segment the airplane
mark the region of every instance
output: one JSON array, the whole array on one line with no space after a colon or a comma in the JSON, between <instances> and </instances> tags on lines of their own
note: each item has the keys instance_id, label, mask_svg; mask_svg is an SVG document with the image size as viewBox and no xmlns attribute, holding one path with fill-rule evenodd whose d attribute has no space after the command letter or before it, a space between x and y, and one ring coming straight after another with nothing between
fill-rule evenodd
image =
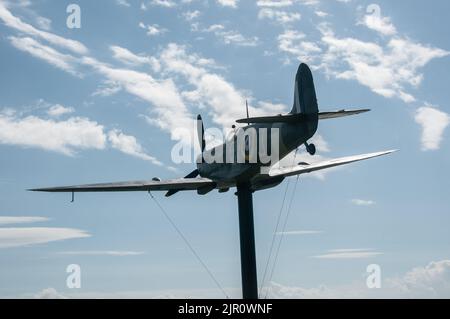
<instances>
[{"instance_id":1,"label":"airplane","mask_svg":"<svg viewBox=\"0 0 450 319\"><path fill-rule=\"evenodd\" d=\"M231 188L244 184L248 186L252 192L270 188L279 185L286 177L303 174L364 160L389 154L396 151L392 150L326 160L313 163L300 162L290 167L275 167L264 172L260 168L268 164L260 162L259 157L256 162L250 162L240 163L236 161L217 163L209 163L203 159L205 155L221 151L226 158L227 142L209 150L205 150L206 146L202 119L200 114L197 119L198 125L199 144L201 145L201 159L197 161L197 168L183 178L163 180L156 177L151 180L93 184L44 188L30 189L30 191L49 192L69 192L73 194L77 192L113 192L136 191L166 191L166 197L172 196L180 191L192 191L196 190L199 195L204 195L216 189L220 192L226 192ZM237 123L249 124L241 129L243 133L252 128L259 132L261 128L270 129L277 128L279 132L278 149L280 160L301 146L305 145L307 152L311 155L316 154L316 146L307 142L313 137L317 130L319 120L332 119L368 112L370 109L344 110L332 112L319 112L313 78L310 68L306 64L301 63L296 74L295 81L294 103L292 109L288 114L262 117L249 117L247 108L247 118L236 120ZM269 136L268 143L272 142Z\"/></svg>"},{"instance_id":2,"label":"airplane","mask_svg":"<svg viewBox=\"0 0 450 319\"><path fill-rule=\"evenodd\" d=\"M396 151L392 150L325 160L312 163L301 162L285 167L279 166L279 161L303 145L312 157L316 152L316 146L308 141L315 135L320 120L330 119L365 113L369 109L345 110L330 112L319 112L313 78L310 68L306 64L301 63L296 74L295 81L294 101L292 109L288 114L262 117L249 117L247 104L247 118L236 120L237 124L248 124L234 131L234 135L216 147L206 150L205 132L201 116L197 116L197 128L201 152L197 159L197 168L183 178L163 180L156 177L151 180L55 187L31 189L31 191L48 192L71 192L73 202L75 192L114 192L137 191L165 191L167 198L181 191L197 191L201 196L217 189L221 194L236 186L238 201L242 286L243 299L258 299L258 285L257 278L252 194L256 191L275 187L288 177L317 171L389 154ZM277 153L277 162L268 162L258 153L254 156L254 145L264 146L268 153ZM279 133L267 135L268 131Z\"/></svg>"}]
</instances>

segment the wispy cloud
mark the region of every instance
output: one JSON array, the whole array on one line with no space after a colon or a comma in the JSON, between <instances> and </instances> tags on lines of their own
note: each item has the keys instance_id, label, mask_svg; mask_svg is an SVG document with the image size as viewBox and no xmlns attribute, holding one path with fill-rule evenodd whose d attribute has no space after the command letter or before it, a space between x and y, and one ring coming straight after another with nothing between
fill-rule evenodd
<instances>
[{"instance_id":1,"label":"wispy cloud","mask_svg":"<svg viewBox=\"0 0 450 319\"><path fill-rule=\"evenodd\" d=\"M376 204L375 201L371 200L363 199L353 199L352 198L351 203L358 206L371 206Z\"/></svg>"},{"instance_id":2,"label":"wispy cloud","mask_svg":"<svg viewBox=\"0 0 450 319\"><path fill-rule=\"evenodd\" d=\"M76 69L76 59L72 56L68 54L64 54L29 37L18 37L10 36L9 39L12 45L18 49L22 51L26 52L35 57L45 61L50 64L73 75L78 76L82 76Z\"/></svg>"},{"instance_id":3,"label":"wispy cloud","mask_svg":"<svg viewBox=\"0 0 450 319\"><path fill-rule=\"evenodd\" d=\"M201 14L202 13L198 10L195 10L191 11L187 11L182 14L185 20L189 22L194 20L198 18Z\"/></svg>"},{"instance_id":4,"label":"wispy cloud","mask_svg":"<svg viewBox=\"0 0 450 319\"><path fill-rule=\"evenodd\" d=\"M60 252L60 254L65 255L69 255L74 256L72 255L85 256L118 256L116 257L133 256L141 255L145 254L144 252L140 251L130 251L110 250L88 250L84 251L66 251Z\"/></svg>"},{"instance_id":5,"label":"wispy cloud","mask_svg":"<svg viewBox=\"0 0 450 319\"><path fill-rule=\"evenodd\" d=\"M6 248L26 246L70 239L90 237L90 234L82 230L69 228L56 228L36 227L24 228L0 228L0 248Z\"/></svg>"},{"instance_id":6,"label":"wispy cloud","mask_svg":"<svg viewBox=\"0 0 450 319\"><path fill-rule=\"evenodd\" d=\"M108 139L112 148L117 149L122 152L129 155L139 158L143 160L149 161L155 165L162 166L163 164L154 157L147 154L143 147L139 144L134 136L124 134L124 133L119 130L115 129L108 132Z\"/></svg>"},{"instance_id":7,"label":"wispy cloud","mask_svg":"<svg viewBox=\"0 0 450 319\"><path fill-rule=\"evenodd\" d=\"M79 54L88 54L88 49L80 42L62 37L49 32L40 30L27 23L24 22L19 18L15 16L8 10L3 2L0 2L0 19L9 27L26 34L36 37L40 38L52 44Z\"/></svg>"},{"instance_id":8,"label":"wispy cloud","mask_svg":"<svg viewBox=\"0 0 450 319\"><path fill-rule=\"evenodd\" d=\"M297 12L290 12L279 10L275 10L271 8L261 8L258 14L258 18L261 19L267 19L272 20L278 23L278 24L285 25L292 23L301 19L301 14Z\"/></svg>"},{"instance_id":9,"label":"wispy cloud","mask_svg":"<svg viewBox=\"0 0 450 319\"><path fill-rule=\"evenodd\" d=\"M247 37L242 34L236 30L227 30L225 26L221 24L214 24L203 30L204 32L208 32L212 33L224 43L226 44L230 44L238 46L249 47L253 47L259 45L259 38L255 36L251 37Z\"/></svg>"},{"instance_id":10,"label":"wispy cloud","mask_svg":"<svg viewBox=\"0 0 450 319\"><path fill-rule=\"evenodd\" d=\"M170 43L161 54L160 60L167 72L183 76L188 83L194 86L194 90L187 92L183 95L189 98L191 102L199 103L203 105L209 106L212 116L214 122L228 129L234 123L235 119L242 116L242 107L245 103L246 98L245 93L241 91L219 74L210 69L211 62L198 55L188 53L186 47L174 43ZM253 116L259 116L274 112L280 111L280 105L268 103L261 103L259 109L249 104L249 110ZM252 98L246 97L250 100Z\"/></svg>"},{"instance_id":11,"label":"wispy cloud","mask_svg":"<svg viewBox=\"0 0 450 319\"><path fill-rule=\"evenodd\" d=\"M149 36L157 36L167 32L168 30L159 26L160 25L156 24L148 25L141 22L139 23L139 27L145 30L146 30L146 34Z\"/></svg>"},{"instance_id":12,"label":"wispy cloud","mask_svg":"<svg viewBox=\"0 0 450 319\"><path fill-rule=\"evenodd\" d=\"M129 2L126 0L115 0L115 1L118 5L126 7L130 7L131 6Z\"/></svg>"},{"instance_id":13,"label":"wispy cloud","mask_svg":"<svg viewBox=\"0 0 450 319\"><path fill-rule=\"evenodd\" d=\"M136 54L125 48L118 46L110 46L110 48L113 53L113 57L117 60L127 65L135 66L144 65L149 65L155 72L159 72L161 68L159 61L155 57L149 56L142 54Z\"/></svg>"},{"instance_id":14,"label":"wispy cloud","mask_svg":"<svg viewBox=\"0 0 450 319\"><path fill-rule=\"evenodd\" d=\"M372 249L362 249L357 248L359 249L340 249L330 250L325 254L320 255L312 256L313 258L324 259L352 259L369 258L377 256L383 254L380 252L376 251Z\"/></svg>"},{"instance_id":15,"label":"wispy cloud","mask_svg":"<svg viewBox=\"0 0 450 319\"><path fill-rule=\"evenodd\" d=\"M66 107L60 104L55 104L48 109L47 114L54 117L58 117L63 115L68 114L75 112L74 108L70 107Z\"/></svg>"},{"instance_id":16,"label":"wispy cloud","mask_svg":"<svg viewBox=\"0 0 450 319\"><path fill-rule=\"evenodd\" d=\"M307 36L303 33L295 30L286 30L278 36L278 47L281 52L285 52L296 57L299 61L308 62L312 61L315 55L321 53L322 50L316 43L308 41L304 38Z\"/></svg>"},{"instance_id":17,"label":"wispy cloud","mask_svg":"<svg viewBox=\"0 0 450 319\"><path fill-rule=\"evenodd\" d=\"M82 60L84 64L90 66L109 81L119 86L129 93L151 103L153 107L152 112L153 124L165 131L171 133L173 139L180 139L185 138L176 134L175 130L178 128L185 128L190 130L192 126L191 119L193 118L188 111L186 106L177 87L172 79L159 80L147 73L132 70L123 68L116 68L101 62L95 59L86 57Z\"/></svg>"},{"instance_id":18,"label":"wispy cloud","mask_svg":"<svg viewBox=\"0 0 450 319\"><path fill-rule=\"evenodd\" d=\"M289 231L281 232L277 232L276 235L288 235L286 236L295 235L306 235L315 234L319 234L323 233L323 231L311 230L298 230L294 231Z\"/></svg>"},{"instance_id":19,"label":"wispy cloud","mask_svg":"<svg viewBox=\"0 0 450 319\"><path fill-rule=\"evenodd\" d=\"M0 225L18 224L29 223L44 222L49 220L49 219L45 217L27 216L0 216Z\"/></svg>"},{"instance_id":20,"label":"wispy cloud","mask_svg":"<svg viewBox=\"0 0 450 319\"><path fill-rule=\"evenodd\" d=\"M284 7L292 6L295 0L258 0L255 4L259 7L277 7L275 8Z\"/></svg>"},{"instance_id":21,"label":"wispy cloud","mask_svg":"<svg viewBox=\"0 0 450 319\"><path fill-rule=\"evenodd\" d=\"M216 0L219 5L226 7L237 8L237 3L238 5L239 0Z\"/></svg>"},{"instance_id":22,"label":"wispy cloud","mask_svg":"<svg viewBox=\"0 0 450 319\"><path fill-rule=\"evenodd\" d=\"M174 1L170 0L152 0L148 3L155 6L159 6L169 8L176 7L176 3Z\"/></svg>"}]
</instances>

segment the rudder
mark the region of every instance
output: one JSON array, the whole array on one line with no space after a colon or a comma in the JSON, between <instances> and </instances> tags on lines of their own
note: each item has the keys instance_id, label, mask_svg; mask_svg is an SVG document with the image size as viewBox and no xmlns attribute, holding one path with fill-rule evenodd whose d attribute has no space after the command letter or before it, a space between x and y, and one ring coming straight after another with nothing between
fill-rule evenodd
<instances>
[{"instance_id":1,"label":"rudder","mask_svg":"<svg viewBox=\"0 0 450 319\"><path fill-rule=\"evenodd\" d=\"M313 77L310 69L305 63L301 63L298 69L295 80L295 85L294 104L290 114L301 114L305 115L306 122L304 122L305 133L309 138L314 135L317 130L319 117L319 113Z\"/></svg>"},{"instance_id":2,"label":"rudder","mask_svg":"<svg viewBox=\"0 0 450 319\"><path fill-rule=\"evenodd\" d=\"M295 83L294 104L290 114L314 114L319 112L318 107L315 89L313 78L310 68L305 64L301 63L298 69L295 79Z\"/></svg>"}]
</instances>

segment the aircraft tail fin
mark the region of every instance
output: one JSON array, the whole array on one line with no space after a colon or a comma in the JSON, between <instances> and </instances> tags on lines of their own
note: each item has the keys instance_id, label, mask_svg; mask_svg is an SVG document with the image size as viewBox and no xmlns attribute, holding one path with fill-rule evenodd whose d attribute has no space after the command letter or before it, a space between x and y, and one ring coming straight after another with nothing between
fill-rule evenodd
<instances>
[{"instance_id":1,"label":"aircraft tail fin","mask_svg":"<svg viewBox=\"0 0 450 319\"><path fill-rule=\"evenodd\" d=\"M301 63L298 69L295 79L294 104L290 114L301 116L306 119L306 125L304 126L305 134L311 137L314 135L318 127L319 113L313 77L310 69L305 63Z\"/></svg>"},{"instance_id":2,"label":"aircraft tail fin","mask_svg":"<svg viewBox=\"0 0 450 319\"><path fill-rule=\"evenodd\" d=\"M315 89L313 78L310 68L305 64L301 63L299 67L295 78L295 82L294 101L293 107L290 113L293 114L316 114L319 112L318 107Z\"/></svg>"}]
</instances>

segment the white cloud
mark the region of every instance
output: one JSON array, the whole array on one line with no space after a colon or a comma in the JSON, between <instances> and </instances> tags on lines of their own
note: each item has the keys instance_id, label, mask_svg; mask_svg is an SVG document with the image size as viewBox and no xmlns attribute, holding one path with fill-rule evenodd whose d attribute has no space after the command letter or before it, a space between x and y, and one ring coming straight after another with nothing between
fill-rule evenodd
<instances>
[{"instance_id":1,"label":"white cloud","mask_svg":"<svg viewBox=\"0 0 450 319\"><path fill-rule=\"evenodd\" d=\"M49 219L45 217L25 216L0 216L0 225L16 224L31 223L48 221Z\"/></svg>"},{"instance_id":2,"label":"white cloud","mask_svg":"<svg viewBox=\"0 0 450 319\"><path fill-rule=\"evenodd\" d=\"M152 123L156 125L165 131L171 133L172 138L176 140L185 138L180 136L174 131L178 128L185 128L190 130L192 125L191 120L193 118L189 113L177 88L172 79L158 80L146 73L125 69L115 68L91 58L84 58L83 63L92 67L98 72L106 77L110 81L119 85L129 93L153 104L152 114Z\"/></svg>"},{"instance_id":3,"label":"white cloud","mask_svg":"<svg viewBox=\"0 0 450 319\"><path fill-rule=\"evenodd\" d=\"M147 25L142 22L140 22L139 25L139 27L145 30L146 30L146 34L149 36L157 36L167 32L168 30L159 26L158 24L148 25Z\"/></svg>"},{"instance_id":4,"label":"white cloud","mask_svg":"<svg viewBox=\"0 0 450 319\"><path fill-rule=\"evenodd\" d=\"M278 47L280 51L288 53L294 56L298 59L304 62L308 62L313 60L315 55L319 54L322 50L318 45L312 42L305 41L305 34L295 30L286 30L278 36Z\"/></svg>"},{"instance_id":5,"label":"white cloud","mask_svg":"<svg viewBox=\"0 0 450 319\"><path fill-rule=\"evenodd\" d=\"M155 72L159 72L161 67L159 61L155 58L151 56L137 55L125 48L117 46L109 46L113 53L113 57L117 60L125 64L133 66L149 64Z\"/></svg>"},{"instance_id":6,"label":"white cloud","mask_svg":"<svg viewBox=\"0 0 450 319\"><path fill-rule=\"evenodd\" d=\"M192 11L187 11L183 13L183 17L184 17L186 21L190 21L194 20L200 16L200 14L201 14L199 10L196 10Z\"/></svg>"},{"instance_id":7,"label":"white cloud","mask_svg":"<svg viewBox=\"0 0 450 319\"><path fill-rule=\"evenodd\" d=\"M380 11L380 7L376 4L372 4L367 7L367 13L369 14L364 15L361 19L357 24L361 24L366 26L368 28L387 36L392 36L396 34L397 30L391 21L391 18L382 16Z\"/></svg>"},{"instance_id":8,"label":"white cloud","mask_svg":"<svg viewBox=\"0 0 450 319\"><path fill-rule=\"evenodd\" d=\"M371 200L359 199L352 199L351 201L354 205L361 206L370 206L375 205L375 201Z\"/></svg>"},{"instance_id":9,"label":"white cloud","mask_svg":"<svg viewBox=\"0 0 450 319\"><path fill-rule=\"evenodd\" d=\"M100 250L96 251L92 250L88 250L86 251L65 251L60 253L60 254L67 255L72 255L79 256L77 255L92 256L118 256L116 257L133 256L142 255L145 253L141 251L128 251L106 250Z\"/></svg>"},{"instance_id":10,"label":"white cloud","mask_svg":"<svg viewBox=\"0 0 450 319\"><path fill-rule=\"evenodd\" d=\"M59 121L44 119L34 116L29 116L21 118L0 113L0 144L18 145L26 147L35 147L58 152L68 155L73 155L75 150L88 149L105 149L106 136L103 132L103 127L97 123L88 119L79 117L74 117L63 121Z\"/></svg>"},{"instance_id":11,"label":"white cloud","mask_svg":"<svg viewBox=\"0 0 450 319\"><path fill-rule=\"evenodd\" d=\"M116 149L126 154L139 158L143 160L149 161L156 165L162 165L162 163L155 158L147 154L141 145L139 144L134 136L126 135L118 130L111 130L108 134L108 140L112 148Z\"/></svg>"},{"instance_id":12,"label":"white cloud","mask_svg":"<svg viewBox=\"0 0 450 319\"><path fill-rule=\"evenodd\" d=\"M69 114L74 112L75 111L74 108L70 107L66 107L62 105L58 104L52 106L47 110L47 114L54 117L58 117L65 114Z\"/></svg>"},{"instance_id":13,"label":"white cloud","mask_svg":"<svg viewBox=\"0 0 450 319\"><path fill-rule=\"evenodd\" d=\"M148 161L161 167L162 163L152 156L148 154L134 136L127 135L117 129L111 130L106 134L103 126L86 118L78 117L72 117L65 120L45 119L34 116L19 117L17 113L5 112L0 112L0 144L15 145L26 147L33 147L56 152L71 156L75 154L79 150L92 149L102 150L110 147L128 155ZM51 107L48 111L49 115L56 117L74 110L57 104Z\"/></svg>"},{"instance_id":14,"label":"white cloud","mask_svg":"<svg viewBox=\"0 0 450 319\"><path fill-rule=\"evenodd\" d=\"M51 30L51 25L52 21L50 19L43 17L40 16L36 18L36 22L39 27L44 30L47 31Z\"/></svg>"},{"instance_id":15,"label":"white cloud","mask_svg":"<svg viewBox=\"0 0 450 319\"><path fill-rule=\"evenodd\" d=\"M12 45L18 49L22 51L26 52L37 58L41 59L52 65L69 73L76 76L82 76L76 71L75 67L76 59L72 56L67 54L63 54L56 50L48 46L44 45L37 41L29 37L22 38L10 36L9 39Z\"/></svg>"},{"instance_id":16,"label":"white cloud","mask_svg":"<svg viewBox=\"0 0 450 319\"><path fill-rule=\"evenodd\" d=\"M129 2L126 0L116 0L116 3L121 6L128 7L130 7L131 6Z\"/></svg>"},{"instance_id":17,"label":"white cloud","mask_svg":"<svg viewBox=\"0 0 450 319\"><path fill-rule=\"evenodd\" d=\"M181 75L194 87L194 91L189 96L197 103L209 106L213 122L229 129L236 119L245 116L245 102L246 98L244 93L235 88L233 84L227 81L220 75L206 68L208 66L203 63L204 59L194 54L188 54L185 47L172 43L161 54L161 62L164 63L165 70L169 72ZM253 116L257 116L271 114L280 110L280 105L262 102L259 108L254 108L250 102L249 111ZM247 100L251 101L250 96Z\"/></svg>"},{"instance_id":18,"label":"white cloud","mask_svg":"<svg viewBox=\"0 0 450 319\"><path fill-rule=\"evenodd\" d=\"M273 20L283 25L297 21L301 20L301 14L296 12L289 12L277 10L275 10L271 8L263 8L259 11L258 15L258 19L268 19Z\"/></svg>"},{"instance_id":19,"label":"white cloud","mask_svg":"<svg viewBox=\"0 0 450 319\"><path fill-rule=\"evenodd\" d=\"M268 298L299 298L303 299L322 298L336 298L340 299L355 298L384 298L388 299L397 298L450 298L450 260L443 260L441 261L432 262L425 266L417 267L400 276L382 279L382 284L380 289L368 289L366 285L366 276L346 285L332 286L321 285L311 288L287 286L272 282L269 287Z\"/></svg>"},{"instance_id":20,"label":"white cloud","mask_svg":"<svg viewBox=\"0 0 450 319\"><path fill-rule=\"evenodd\" d=\"M237 31L233 30L226 30L225 26L219 24L215 24L208 27L208 28L202 31L206 32L210 32L220 39L226 44L233 44L239 46L248 46L250 47L259 45L259 38L255 36L253 37L246 37Z\"/></svg>"},{"instance_id":21,"label":"white cloud","mask_svg":"<svg viewBox=\"0 0 450 319\"><path fill-rule=\"evenodd\" d=\"M237 8L237 4L239 0L216 0L218 4L219 3L222 6L234 8Z\"/></svg>"},{"instance_id":22,"label":"white cloud","mask_svg":"<svg viewBox=\"0 0 450 319\"><path fill-rule=\"evenodd\" d=\"M105 97L113 95L117 93L122 89L120 85L120 84L115 83L114 81L106 80L92 93L92 96L100 96Z\"/></svg>"},{"instance_id":23,"label":"white cloud","mask_svg":"<svg viewBox=\"0 0 450 319\"><path fill-rule=\"evenodd\" d=\"M450 116L446 113L435 108L430 106L425 106L419 108L416 112L415 116L415 120L422 128L421 142L423 151L434 150L438 150L442 141L444 132L446 128L450 122Z\"/></svg>"},{"instance_id":24,"label":"white cloud","mask_svg":"<svg viewBox=\"0 0 450 319\"><path fill-rule=\"evenodd\" d=\"M149 3L152 5L164 7L169 8L175 7L176 5L177 4L173 1L169 0L153 0Z\"/></svg>"},{"instance_id":25,"label":"white cloud","mask_svg":"<svg viewBox=\"0 0 450 319\"><path fill-rule=\"evenodd\" d=\"M295 2L292 0L258 0L255 4L259 7L285 7L290 6Z\"/></svg>"},{"instance_id":26,"label":"white cloud","mask_svg":"<svg viewBox=\"0 0 450 319\"><path fill-rule=\"evenodd\" d=\"M37 29L29 24L25 23L19 18L15 16L8 10L3 2L0 2L0 18L7 26L23 33L43 39L53 44L72 51L79 54L84 54L88 53L87 48L81 43L77 41L69 39L64 38L55 34L44 31Z\"/></svg>"},{"instance_id":27,"label":"white cloud","mask_svg":"<svg viewBox=\"0 0 450 319\"><path fill-rule=\"evenodd\" d=\"M369 14L365 15L359 23L364 25L369 28L378 32L384 35L389 36L396 35L397 31L395 27L392 23L390 18L388 17L384 17L377 13L372 13L374 14Z\"/></svg>"},{"instance_id":28,"label":"white cloud","mask_svg":"<svg viewBox=\"0 0 450 319\"><path fill-rule=\"evenodd\" d=\"M399 290L401 294L410 298L450 298L450 260L441 260L443 261L431 262L426 267L417 267L406 273L403 277L390 279L388 284Z\"/></svg>"},{"instance_id":29,"label":"white cloud","mask_svg":"<svg viewBox=\"0 0 450 319\"><path fill-rule=\"evenodd\" d=\"M57 291L56 289L52 288L48 288L44 289L33 296L34 299L66 299L66 297L58 292Z\"/></svg>"},{"instance_id":30,"label":"white cloud","mask_svg":"<svg viewBox=\"0 0 450 319\"><path fill-rule=\"evenodd\" d=\"M320 61L319 68L323 69L327 75L340 79L355 80L361 84L368 87L374 92L388 98L397 97L408 103L416 100L411 94L405 91L409 88L415 88L421 83L423 75L418 71L433 59L447 56L450 52L413 42L408 39L397 37L390 39L385 47L373 42L367 42L352 38L337 38L328 25L321 24L319 28L322 33L322 43L326 48L325 53L318 57Z\"/></svg>"},{"instance_id":31,"label":"white cloud","mask_svg":"<svg viewBox=\"0 0 450 319\"><path fill-rule=\"evenodd\" d=\"M34 227L28 228L0 228L0 248L5 248L26 246L45 243L70 239L90 237L90 234L82 230L67 228L56 228Z\"/></svg>"},{"instance_id":32,"label":"white cloud","mask_svg":"<svg viewBox=\"0 0 450 319\"><path fill-rule=\"evenodd\" d=\"M334 249L336 250L331 250L329 251L325 254L313 256L313 258L324 259L352 259L369 258L377 256L382 254L381 252L375 251L372 249Z\"/></svg>"},{"instance_id":33,"label":"white cloud","mask_svg":"<svg viewBox=\"0 0 450 319\"><path fill-rule=\"evenodd\" d=\"M326 17L330 15L326 12L319 10L318 10L314 12L318 17Z\"/></svg>"},{"instance_id":34,"label":"white cloud","mask_svg":"<svg viewBox=\"0 0 450 319\"><path fill-rule=\"evenodd\" d=\"M366 276L362 276L347 284L331 286L319 285L315 287L287 286L273 282L268 286L264 287L264 295L267 289L267 297L271 299L344 299L365 299L382 298L386 299L405 298L450 298L450 260L443 260L429 263L425 266L417 267L400 276L386 278L382 277L382 285L380 289L368 289L366 283ZM79 292L67 294L67 298L115 298L177 298L181 299L206 298L224 298L219 289L193 290L172 289L161 291L136 291L100 292ZM31 296L40 296L50 298L64 298L64 296L51 287ZM232 297L239 298L241 291L235 288L226 288L227 293Z\"/></svg>"},{"instance_id":35,"label":"white cloud","mask_svg":"<svg viewBox=\"0 0 450 319\"><path fill-rule=\"evenodd\" d=\"M277 232L276 235L283 235L287 236L294 235L303 235L318 234L323 233L322 231L310 230L296 230L298 231L293 231Z\"/></svg>"}]
</instances>

